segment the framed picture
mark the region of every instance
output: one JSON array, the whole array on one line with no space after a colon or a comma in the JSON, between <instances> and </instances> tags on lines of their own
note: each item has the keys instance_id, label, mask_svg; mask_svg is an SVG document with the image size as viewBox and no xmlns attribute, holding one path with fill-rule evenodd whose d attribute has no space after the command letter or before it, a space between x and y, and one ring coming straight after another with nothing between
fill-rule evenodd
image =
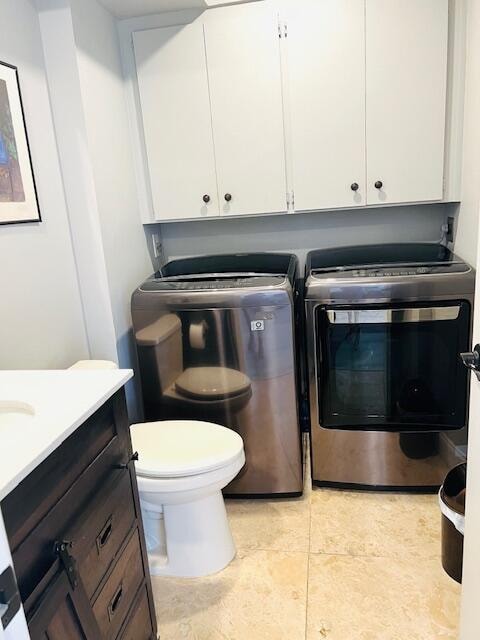
<instances>
[{"instance_id":1,"label":"framed picture","mask_svg":"<svg viewBox=\"0 0 480 640\"><path fill-rule=\"evenodd\" d=\"M0 224L10 224L26 222L37 222L41 219L30 154L18 78L17 68L11 65L0 62Z\"/></svg>"}]
</instances>

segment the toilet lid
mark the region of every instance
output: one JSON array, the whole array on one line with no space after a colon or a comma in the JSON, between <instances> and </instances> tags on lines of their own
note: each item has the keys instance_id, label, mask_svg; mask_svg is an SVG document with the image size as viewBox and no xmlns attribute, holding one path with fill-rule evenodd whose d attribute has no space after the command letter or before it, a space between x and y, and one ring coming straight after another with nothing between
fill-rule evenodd
<instances>
[{"instance_id":1,"label":"toilet lid","mask_svg":"<svg viewBox=\"0 0 480 640\"><path fill-rule=\"evenodd\" d=\"M135 424L131 426L133 449L139 453L139 459L136 463L137 474L146 477L181 477L195 475L224 467L235 460L243 452L243 442L241 437L230 429L209 422L177 420L179 421L164 421Z\"/></svg>"},{"instance_id":2,"label":"toilet lid","mask_svg":"<svg viewBox=\"0 0 480 640\"><path fill-rule=\"evenodd\" d=\"M237 395L249 389L251 384L250 379L245 374L240 371L224 367L195 367L186 369L176 380L175 383L176 390L183 395L191 398L200 399L219 399L226 398Z\"/></svg>"}]
</instances>

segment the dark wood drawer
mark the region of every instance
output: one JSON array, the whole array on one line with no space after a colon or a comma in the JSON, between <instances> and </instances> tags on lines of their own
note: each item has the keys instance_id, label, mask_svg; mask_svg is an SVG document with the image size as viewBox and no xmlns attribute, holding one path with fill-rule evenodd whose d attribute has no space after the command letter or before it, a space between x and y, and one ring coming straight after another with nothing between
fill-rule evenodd
<instances>
[{"instance_id":1,"label":"dark wood drawer","mask_svg":"<svg viewBox=\"0 0 480 640\"><path fill-rule=\"evenodd\" d=\"M99 492L82 514L81 520L65 538L74 541L71 553L77 563L77 569L89 599L93 597L102 579L116 560L123 543L134 526L136 517L130 475L129 470L124 470L114 476Z\"/></svg>"},{"instance_id":2,"label":"dark wood drawer","mask_svg":"<svg viewBox=\"0 0 480 640\"><path fill-rule=\"evenodd\" d=\"M138 595L131 614L124 631L120 636L121 640L151 640L154 636L154 631L153 631L150 619L150 612L147 591L144 585Z\"/></svg>"},{"instance_id":3,"label":"dark wood drawer","mask_svg":"<svg viewBox=\"0 0 480 640\"><path fill-rule=\"evenodd\" d=\"M116 437L87 469L37 526L12 553L20 593L23 601L27 599L55 560L54 543L61 540L67 540L76 522L81 521L81 514L88 507L97 490L121 472L115 467L125 459L125 453L123 448Z\"/></svg>"},{"instance_id":4,"label":"dark wood drawer","mask_svg":"<svg viewBox=\"0 0 480 640\"><path fill-rule=\"evenodd\" d=\"M112 398L92 416L53 453L9 495L2 501L2 510L11 548L15 550L68 490L79 476L85 471L105 448L115 439L119 438L118 428L115 417L117 410L118 399ZM125 448L124 436L121 444Z\"/></svg>"},{"instance_id":5,"label":"dark wood drawer","mask_svg":"<svg viewBox=\"0 0 480 640\"><path fill-rule=\"evenodd\" d=\"M52 567L52 572L34 606L27 614L27 621L31 640L82 640L91 639L100 640L100 632L84 590L80 584L74 589L65 570L61 568L57 571Z\"/></svg>"},{"instance_id":6,"label":"dark wood drawer","mask_svg":"<svg viewBox=\"0 0 480 640\"><path fill-rule=\"evenodd\" d=\"M128 612L138 590L143 581L144 573L138 529L135 530L109 578L93 605L93 610L103 638L109 640L116 637Z\"/></svg>"}]
</instances>

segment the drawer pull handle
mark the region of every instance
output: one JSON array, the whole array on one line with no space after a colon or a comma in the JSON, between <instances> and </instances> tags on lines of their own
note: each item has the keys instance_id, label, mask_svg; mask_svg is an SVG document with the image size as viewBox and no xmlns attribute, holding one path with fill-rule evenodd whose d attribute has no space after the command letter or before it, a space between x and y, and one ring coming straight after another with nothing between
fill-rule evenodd
<instances>
[{"instance_id":1,"label":"drawer pull handle","mask_svg":"<svg viewBox=\"0 0 480 640\"><path fill-rule=\"evenodd\" d=\"M109 519L97 538L97 548L99 552L107 543L111 536L113 529L113 518L111 515Z\"/></svg>"},{"instance_id":2,"label":"drawer pull handle","mask_svg":"<svg viewBox=\"0 0 480 640\"><path fill-rule=\"evenodd\" d=\"M122 599L123 593L123 587L122 582L117 589L108 607L108 611L109 619L112 620L117 610Z\"/></svg>"}]
</instances>

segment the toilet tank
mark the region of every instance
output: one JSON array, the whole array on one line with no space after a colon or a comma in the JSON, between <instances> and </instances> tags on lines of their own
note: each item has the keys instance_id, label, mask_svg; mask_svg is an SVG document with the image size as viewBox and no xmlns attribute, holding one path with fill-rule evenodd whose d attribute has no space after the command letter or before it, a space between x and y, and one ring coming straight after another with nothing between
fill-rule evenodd
<instances>
[{"instance_id":1,"label":"toilet tank","mask_svg":"<svg viewBox=\"0 0 480 640\"><path fill-rule=\"evenodd\" d=\"M163 394L176 380L183 370L182 337L182 326L179 317L171 312L162 316L150 324L135 332L135 337L138 353L144 398L145 402L158 402Z\"/></svg>"}]
</instances>

